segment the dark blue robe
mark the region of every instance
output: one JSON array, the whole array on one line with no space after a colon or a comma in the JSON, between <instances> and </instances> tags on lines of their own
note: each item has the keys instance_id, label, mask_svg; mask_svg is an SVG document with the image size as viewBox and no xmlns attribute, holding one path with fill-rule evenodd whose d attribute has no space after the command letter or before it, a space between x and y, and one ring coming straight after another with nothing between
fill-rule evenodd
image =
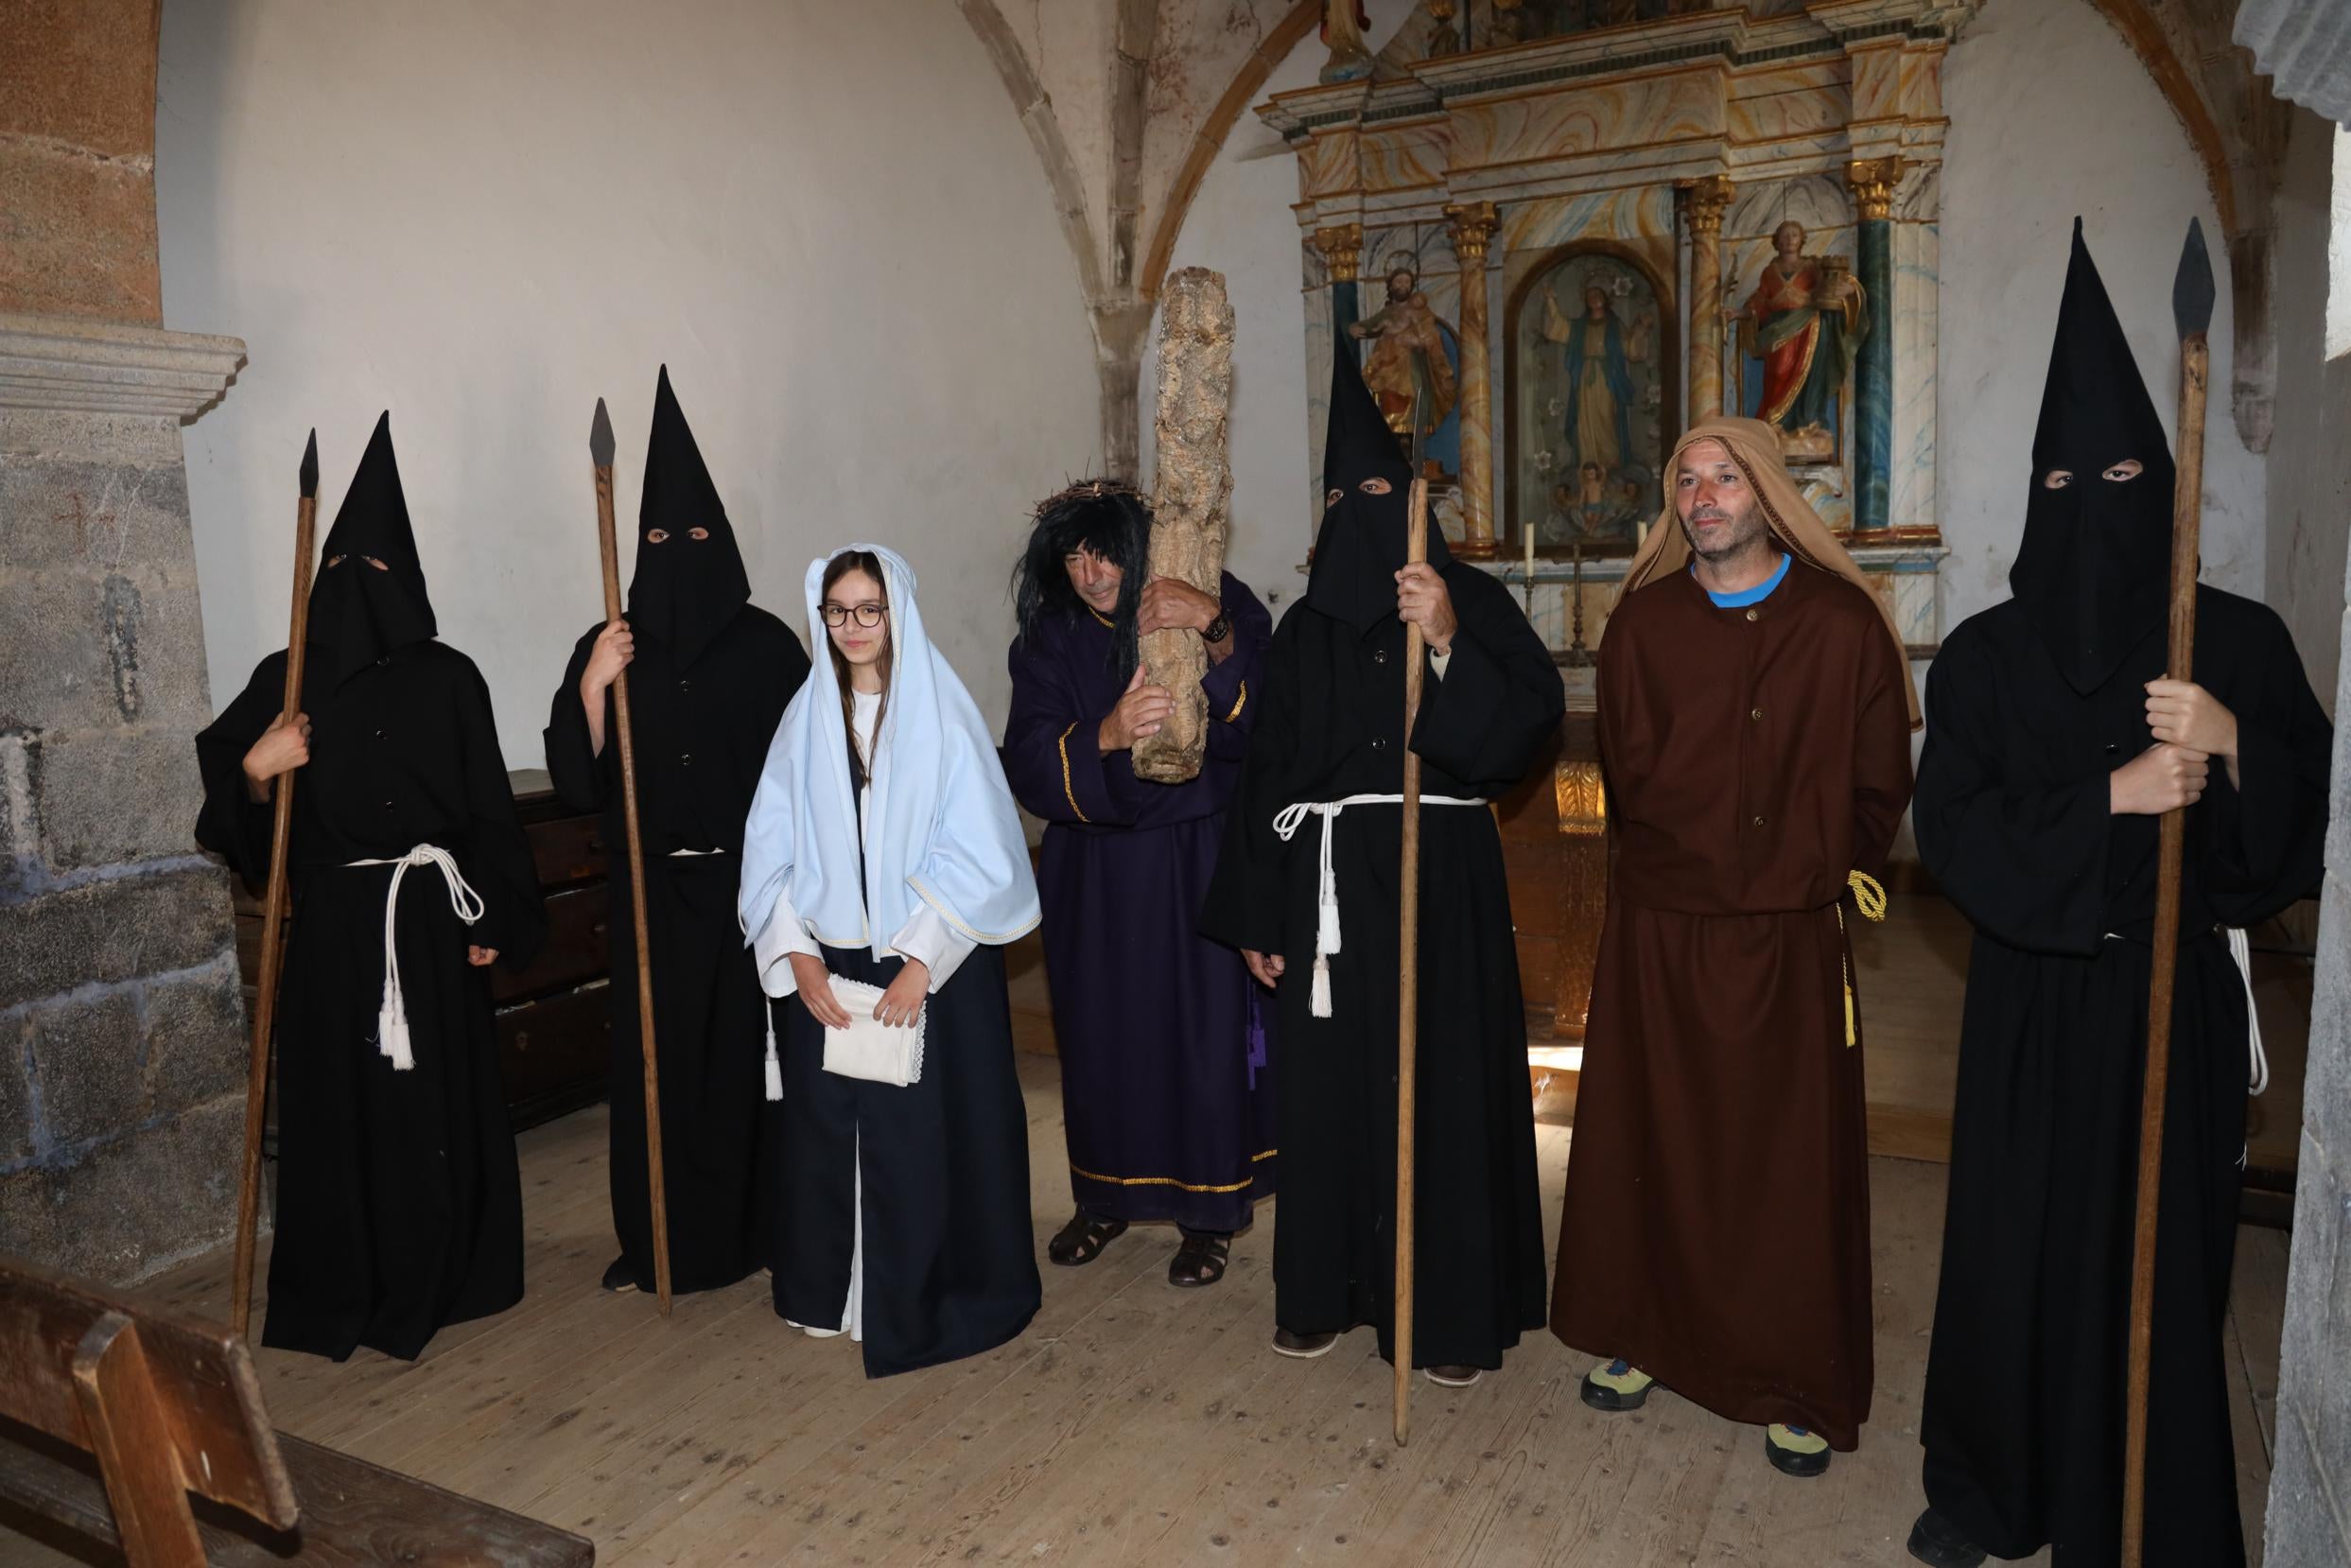
<instances>
[{"instance_id":1,"label":"dark blue robe","mask_svg":"<svg viewBox=\"0 0 2351 1568\"><path fill-rule=\"evenodd\" d=\"M1200 938L1194 928L1225 832L1225 815L1259 710L1262 662L1272 636L1270 616L1246 586L1228 573L1221 595L1233 627L1234 652L1202 678L1210 720L1208 754L1198 777L1176 787L1137 780L1127 753L1101 756L1094 736L1123 694L1111 625L1089 613L1048 624L1010 652L1014 692L1003 754L1007 775L1020 805L1048 823L1037 870L1074 1199L1097 1214L1228 1233L1248 1226L1254 1201L1274 1192L1277 1147L1265 1038L1273 1015L1235 950Z\"/></svg>"}]
</instances>

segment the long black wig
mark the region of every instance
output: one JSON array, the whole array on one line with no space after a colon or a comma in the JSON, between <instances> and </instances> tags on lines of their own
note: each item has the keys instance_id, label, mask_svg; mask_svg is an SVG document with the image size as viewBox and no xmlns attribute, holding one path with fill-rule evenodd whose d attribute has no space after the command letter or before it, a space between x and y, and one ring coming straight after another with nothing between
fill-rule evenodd
<instances>
[{"instance_id":1,"label":"long black wig","mask_svg":"<svg viewBox=\"0 0 2351 1568\"><path fill-rule=\"evenodd\" d=\"M1066 567L1067 557L1082 549L1120 568L1123 576L1113 626L1114 658L1121 682L1130 678L1140 660L1136 623L1141 594L1149 573L1149 536L1153 515L1147 499L1132 487L1116 480L1092 479L1070 486L1037 504L1030 538L1012 576L1012 592L1021 642L1031 641L1049 622L1094 613L1076 594Z\"/></svg>"}]
</instances>

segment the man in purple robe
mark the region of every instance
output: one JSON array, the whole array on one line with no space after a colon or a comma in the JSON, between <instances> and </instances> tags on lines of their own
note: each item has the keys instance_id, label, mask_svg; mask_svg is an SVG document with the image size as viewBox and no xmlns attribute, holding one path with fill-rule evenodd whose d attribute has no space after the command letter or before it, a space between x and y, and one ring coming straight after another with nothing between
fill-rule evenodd
<instances>
[{"instance_id":1,"label":"man in purple robe","mask_svg":"<svg viewBox=\"0 0 2351 1568\"><path fill-rule=\"evenodd\" d=\"M1085 481L1044 501L1013 583L1020 628L1008 658L1014 689L1003 751L1006 772L1020 805L1047 823L1038 873L1075 1213L1048 1246L1054 1263L1083 1265L1135 1222L1175 1222L1184 1238L1168 1269L1171 1284L1205 1287L1225 1274L1230 1235L1249 1224L1253 1202L1274 1193L1273 1088L1264 1041L1271 1016L1237 951L1199 937L1194 922L1217 860L1228 806L1256 716L1251 691L1271 636L1271 618L1245 585L1226 573L1218 598L1147 571L1150 507L1137 492L1110 481ZM1167 690L1142 683L1138 635L1166 628L1192 629L1207 645L1208 752L1198 776L1178 786L1137 779L1130 748L1161 727L1174 706Z\"/></svg>"}]
</instances>

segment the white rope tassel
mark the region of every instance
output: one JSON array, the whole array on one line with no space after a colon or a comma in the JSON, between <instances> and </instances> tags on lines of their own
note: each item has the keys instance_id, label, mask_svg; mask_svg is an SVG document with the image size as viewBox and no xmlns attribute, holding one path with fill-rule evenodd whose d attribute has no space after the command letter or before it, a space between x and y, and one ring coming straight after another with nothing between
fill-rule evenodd
<instances>
[{"instance_id":1,"label":"white rope tassel","mask_svg":"<svg viewBox=\"0 0 2351 1568\"><path fill-rule=\"evenodd\" d=\"M1311 1016L1325 1019L1334 1016L1329 957L1342 950L1342 932L1335 869L1332 825L1349 806L1402 804L1402 794L1367 793L1349 796L1333 802L1294 802L1277 814L1272 828L1283 844L1290 842L1310 813L1321 819L1318 857L1317 926L1310 1001ZM1422 794L1421 806L1485 807L1485 799Z\"/></svg>"},{"instance_id":2,"label":"white rope tassel","mask_svg":"<svg viewBox=\"0 0 2351 1568\"><path fill-rule=\"evenodd\" d=\"M2250 1070L2249 1093L2255 1098L2266 1091L2270 1077L2254 993L2248 932L2242 928L2227 927L2224 931L2231 955L2238 968L2245 987L2249 1038Z\"/></svg>"},{"instance_id":3,"label":"white rope tassel","mask_svg":"<svg viewBox=\"0 0 2351 1568\"><path fill-rule=\"evenodd\" d=\"M778 1102L783 1098L780 1067L773 1017L773 1003L763 996L762 1002L766 1022L764 1066L764 1098L770 1102Z\"/></svg>"},{"instance_id":4,"label":"white rope tassel","mask_svg":"<svg viewBox=\"0 0 2351 1568\"><path fill-rule=\"evenodd\" d=\"M385 980L379 1011L377 1044L379 1053L390 1058L394 1071L412 1071L415 1064L399 972L396 944L396 912L400 887L408 868L418 866L436 865L442 873L453 912L468 927L479 920L486 908L447 852L430 844L420 845L397 859L367 859L345 863L354 866L392 864L392 871L385 904Z\"/></svg>"}]
</instances>

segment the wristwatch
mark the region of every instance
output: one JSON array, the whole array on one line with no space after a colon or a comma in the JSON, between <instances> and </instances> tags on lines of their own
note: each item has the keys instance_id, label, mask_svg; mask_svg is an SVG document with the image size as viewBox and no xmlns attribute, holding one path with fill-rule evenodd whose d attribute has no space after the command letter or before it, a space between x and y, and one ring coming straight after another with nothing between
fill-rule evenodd
<instances>
[{"instance_id":1,"label":"wristwatch","mask_svg":"<svg viewBox=\"0 0 2351 1568\"><path fill-rule=\"evenodd\" d=\"M1226 640L1232 633L1228 616L1220 605L1217 616L1202 633L1205 642L1212 645Z\"/></svg>"}]
</instances>

